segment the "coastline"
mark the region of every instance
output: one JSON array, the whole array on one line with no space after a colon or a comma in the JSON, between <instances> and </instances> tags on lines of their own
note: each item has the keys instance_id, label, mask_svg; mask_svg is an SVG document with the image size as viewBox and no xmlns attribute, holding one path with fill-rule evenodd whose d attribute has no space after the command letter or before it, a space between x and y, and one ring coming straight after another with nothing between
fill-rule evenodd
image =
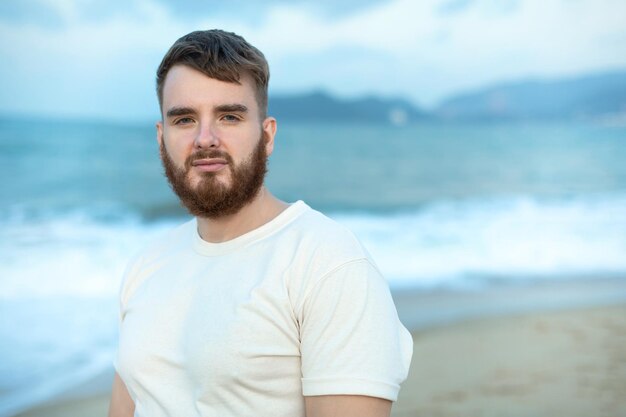
<instances>
[{"instance_id":1,"label":"coastline","mask_svg":"<svg viewBox=\"0 0 626 417\"><path fill-rule=\"evenodd\" d=\"M414 335L414 354L410 373L391 412L394 417L416 416L523 415L546 416L565 414L573 416L602 415L626 415L626 401L620 393L626 392L626 280L622 278L599 278L583 280L554 281L510 286L498 286L478 291L459 291L443 290L429 291L406 289L394 291L394 296L401 319ZM100 390L82 397L70 393L18 415L22 417L88 417L108 414L109 391L103 381L107 376L93 378L103 384Z\"/></svg>"},{"instance_id":2,"label":"coastline","mask_svg":"<svg viewBox=\"0 0 626 417\"><path fill-rule=\"evenodd\" d=\"M622 304L626 304L626 277L605 275L573 278L537 280L526 282L491 283L483 288L469 289L453 289L445 288L426 290L419 288L391 288L398 313L403 323L411 332L488 318L545 312L551 312Z\"/></svg>"}]
</instances>

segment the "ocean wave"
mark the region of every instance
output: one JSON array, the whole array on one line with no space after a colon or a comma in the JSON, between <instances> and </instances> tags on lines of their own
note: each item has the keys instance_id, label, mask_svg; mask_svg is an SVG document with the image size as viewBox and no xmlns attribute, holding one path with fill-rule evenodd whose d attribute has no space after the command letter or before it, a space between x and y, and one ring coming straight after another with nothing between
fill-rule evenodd
<instances>
[{"instance_id":1,"label":"ocean wave","mask_svg":"<svg viewBox=\"0 0 626 417\"><path fill-rule=\"evenodd\" d=\"M119 288L122 273L129 257L157 235L173 227L179 220L170 219L149 223L143 222L138 215L131 212L119 212L113 216L87 210L62 213L40 213L35 217L22 215L18 212L7 216L0 223L0 298L65 296L69 295L88 297L116 294Z\"/></svg>"},{"instance_id":2,"label":"ocean wave","mask_svg":"<svg viewBox=\"0 0 626 417\"><path fill-rule=\"evenodd\" d=\"M329 215L349 227L356 234L371 253L392 286L443 286L476 285L482 277L516 280L536 277L626 273L626 193L579 196L563 199L544 199L525 197L494 198L436 202L412 211L382 214L346 212L334 212ZM0 297L72 295L77 296L116 295L122 272L129 257L157 235L183 222L184 217L147 222L131 212L109 216L83 211L31 218L17 215L4 217L0 224Z\"/></svg>"},{"instance_id":3,"label":"ocean wave","mask_svg":"<svg viewBox=\"0 0 626 417\"><path fill-rule=\"evenodd\" d=\"M502 281L550 277L555 278L599 274L626 274L626 194L607 195L580 196L564 199L545 199L522 197L479 199L433 203L413 212L406 212L393 215L347 214L336 213L333 217L353 230L372 254L393 286L476 286L498 279Z\"/></svg>"}]
</instances>

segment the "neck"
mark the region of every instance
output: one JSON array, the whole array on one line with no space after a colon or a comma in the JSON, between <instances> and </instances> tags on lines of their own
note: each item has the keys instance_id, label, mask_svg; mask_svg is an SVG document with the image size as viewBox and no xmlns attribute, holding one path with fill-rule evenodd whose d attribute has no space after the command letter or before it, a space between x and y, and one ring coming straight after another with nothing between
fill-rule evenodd
<instances>
[{"instance_id":1,"label":"neck","mask_svg":"<svg viewBox=\"0 0 626 417\"><path fill-rule=\"evenodd\" d=\"M232 215L218 218L213 218L197 217L198 232L203 240L213 243L219 243L234 239L263 225L272 220L288 207L288 204L276 198L263 186L253 200L236 213Z\"/></svg>"}]
</instances>

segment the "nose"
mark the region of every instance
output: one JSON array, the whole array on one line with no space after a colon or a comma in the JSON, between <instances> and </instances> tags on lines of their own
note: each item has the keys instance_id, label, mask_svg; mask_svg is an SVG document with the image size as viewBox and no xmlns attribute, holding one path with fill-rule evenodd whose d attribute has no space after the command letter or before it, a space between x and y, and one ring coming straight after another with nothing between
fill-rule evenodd
<instances>
[{"instance_id":1,"label":"nose","mask_svg":"<svg viewBox=\"0 0 626 417\"><path fill-rule=\"evenodd\" d=\"M215 127L210 124L201 124L199 130L194 142L194 146L199 149L214 148L219 147L220 143L218 131Z\"/></svg>"}]
</instances>

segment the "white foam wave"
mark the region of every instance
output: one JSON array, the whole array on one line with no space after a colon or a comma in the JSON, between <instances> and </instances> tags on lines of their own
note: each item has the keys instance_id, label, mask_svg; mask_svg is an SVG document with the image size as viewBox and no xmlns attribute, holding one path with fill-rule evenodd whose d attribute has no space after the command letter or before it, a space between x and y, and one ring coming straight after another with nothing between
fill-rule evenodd
<instances>
[{"instance_id":1,"label":"white foam wave","mask_svg":"<svg viewBox=\"0 0 626 417\"><path fill-rule=\"evenodd\" d=\"M392 285L432 286L451 285L472 285L478 276L506 279L521 279L531 277L626 273L626 194L579 197L562 200L542 200L520 197L515 198L434 203L413 212L375 215L371 214L336 213L331 216L348 226L362 240ZM117 294L122 272L130 256L157 235L185 220L180 219L146 224L131 216L112 221L101 221L84 214L75 213L59 216L33 219L5 219L0 226L0 298L66 295L90 297Z\"/></svg>"},{"instance_id":2,"label":"white foam wave","mask_svg":"<svg viewBox=\"0 0 626 417\"><path fill-rule=\"evenodd\" d=\"M337 215L332 217L345 224L362 240L392 284L398 286L476 285L476 277L515 279L601 274L626 274L626 195L613 195L575 198L547 201L521 197L502 199L439 203L427 206L418 211L393 215Z\"/></svg>"},{"instance_id":3,"label":"white foam wave","mask_svg":"<svg viewBox=\"0 0 626 417\"><path fill-rule=\"evenodd\" d=\"M107 295L115 295L119 288L122 273L130 256L156 235L173 227L176 221L168 221L146 224L133 216L122 217L116 221L100 221L85 213L70 213L59 216L43 216L33 219L22 218L18 216L6 219L0 225L0 298L64 296L69 295L87 297Z\"/></svg>"}]
</instances>

